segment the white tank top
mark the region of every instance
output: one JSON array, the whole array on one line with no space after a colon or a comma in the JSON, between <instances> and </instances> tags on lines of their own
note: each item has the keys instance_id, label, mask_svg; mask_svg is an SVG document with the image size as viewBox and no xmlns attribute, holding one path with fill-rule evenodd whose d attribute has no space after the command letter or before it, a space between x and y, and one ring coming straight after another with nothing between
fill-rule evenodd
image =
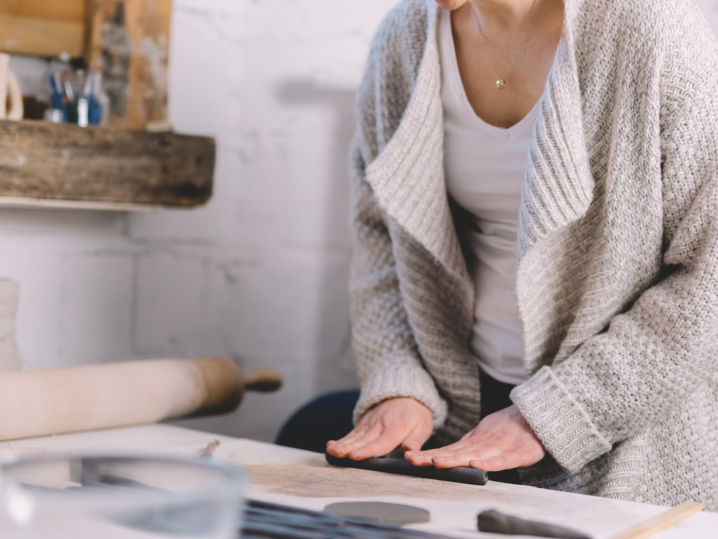
<instances>
[{"instance_id":1,"label":"white tank top","mask_svg":"<svg viewBox=\"0 0 718 539\"><path fill-rule=\"evenodd\" d=\"M474 326L471 348L481 368L492 377L505 383L518 384L528 379L524 366L523 332L515 294L516 248L520 198L533 130L539 112L539 104L520 122L508 129L499 128L486 123L475 114L468 100L461 79L456 58L449 12L442 9L439 14L438 35L442 72L442 98L444 113L444 163L447 191L454 200L472 216L470 228L464 232L473 257L467 261L476 289Z\"/></svg>"}]
</instances>

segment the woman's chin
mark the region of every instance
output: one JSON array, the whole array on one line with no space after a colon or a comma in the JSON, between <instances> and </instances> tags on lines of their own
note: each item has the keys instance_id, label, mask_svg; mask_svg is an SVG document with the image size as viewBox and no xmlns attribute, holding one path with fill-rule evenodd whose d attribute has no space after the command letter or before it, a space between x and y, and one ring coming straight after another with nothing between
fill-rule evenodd
<instances>
[{"instance_id":1,"label":"woman's chin","mask_svg":"<svg viewBox=\"0 0 718 539\"><path fill-rule=\"evenodd\" d=\"M455 10L459 8L471 0L435 0L438 6L444 9L444 10L451 11Z\"/></svg>"}]
</instances>

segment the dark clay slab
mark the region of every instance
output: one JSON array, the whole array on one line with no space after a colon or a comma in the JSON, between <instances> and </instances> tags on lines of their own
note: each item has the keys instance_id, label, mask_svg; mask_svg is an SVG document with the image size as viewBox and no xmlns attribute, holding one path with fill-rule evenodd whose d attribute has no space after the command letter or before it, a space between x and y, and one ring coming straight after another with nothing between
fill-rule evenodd
<instances>
[{"instance_id":1,"label":"dark clay slab","mask_svg":"<svg viewBox=\"0 0 718 539\"><path fill-rule=\"evenodd\" d=\"M430 513L426 510L418 507L400 504L377 502L344 502L342 503L334 503L325 507L324 512L331 515L355 518L362 518L399 526L409 524L430 522Z\"/></svg>"}]
</instances>

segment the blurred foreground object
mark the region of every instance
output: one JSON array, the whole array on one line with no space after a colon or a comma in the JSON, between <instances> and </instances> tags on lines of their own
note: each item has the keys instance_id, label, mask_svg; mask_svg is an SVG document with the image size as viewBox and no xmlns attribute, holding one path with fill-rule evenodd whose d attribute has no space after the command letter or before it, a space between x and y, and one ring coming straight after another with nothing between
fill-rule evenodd
<instances>
[{"instance_id":1,"label":"blurred foreground object","mask_svg":"<svg viewBox=\"0 0 718 539\"><path fill-rule=\"evenodd\" d=\"M22 363L15 336L16 330L16 320L19 297L19 285L16 281L6 278L0 278L0 371L9 371L22 369Z\"/></svg>"},{"instance_id":2,"label":"blurred foreground object","mask_svg":"<svg viewBox=\"0 0 718 539\"><path fill-rule=\"evenodd\" d=\"M103 74L103 87L109 99L109 127L144 129L149 122L167 121L167 104L168 96L167 69L169 57L170 29L172 0L87 0L87 19L85 60L89 68Z\"/></svg>"},{"instance_id":3,"label":"blurred foreground object","mask_svg":"<svg viewBox=\"0 0 718 539\"><path fill-rule=\"evenodd\" d=\"M48 80L53 113L60 113L62 123L71 123L83 127L99 125L106 125L108 121L108 106L109 100L102 88L102 76L101 72L91 71L66 69L62 71L56 71L48 73ZM46 120L55 123L61 123L56 121L54 115Z\"/></svg>"},{"instance_id":4,"label":"blurred foreground object","mask_svg":"<svg viewBox=\"0 0 718 539\"><path fill-rule=\"evenodd\" d=\"M0 54L0 119L19 120L23 119L23 112L24 108L22 93L17 79L13 73L9 70L9 61L10 57L6 54Z\"/></svg>"},{"instance_id":5,"label":"blurred foreground object","mask_svg":"<svg viewBox=\"0 0 718 539\"><path fill-rule=\"evenodd\" d=\"M104 91L107 95L108 122L110 127L143 129L148 122L166 121L168 93L167 74L168 69L172 0L0 0L0 51L15 54L51 58L82 60L87 68L102 75Z\"/></svg>"},{"instance_id":6,"label":"blurred foreground object","mask_svg":"<svg viewBox=\"0 0 718 539\"><path fill-rule=\"evenodd\" d=\"M0 2L0 34L3 38L0 47L4 52L45 57L54 57L64 53L74 58L82 55L85 46L86 0L18 0Z\"/></svg>"},{"instance_id":7,"label":"blurred foreground object","mask_svg":"<svg viewBox=\"0 0 718 539\"><path fill-rule=\"evenodd\" d=\"M86 539L93 538L112 539L182 537L197 539L236 539L241 517L241 496L244 490L245 476L240 469L228 464L206 463L196 458L83 454L25 457L0 465L0 527L3 539Z\"/></svg>"},{"instance_id":8,"label":"blurred foreground object","mask_svg":"<svg viewBox=\"0 0 718 539\"><path fill-rule=\"evenodd\" d=\"M95 429L152 423L171 418L191 417L230 413L239 406L245 391L274 391L281 386L282 376L275 370L262 370L244 377L234 362L226 358L211 357L188 359L162 359L51 369L0 373L0 434L6 440Z\"/></svg>"}]
</instances>

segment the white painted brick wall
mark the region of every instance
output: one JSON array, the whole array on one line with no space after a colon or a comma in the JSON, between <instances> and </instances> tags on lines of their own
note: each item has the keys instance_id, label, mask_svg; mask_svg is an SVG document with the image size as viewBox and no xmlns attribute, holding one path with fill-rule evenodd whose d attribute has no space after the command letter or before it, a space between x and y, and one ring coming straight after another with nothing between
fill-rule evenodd
<instances>
[{"instance_id":1,"label":"white painted brick wall","mask_svg":"<svg viewBox=\"0 0 718 539\"><path fill-rule=\"evenodd\" d=\"M214 135L218 143L215 196L204 209L145 213L114 213L47 210L0 210L0 274L17 278L22 286L17 338L28 369L150 357L186 357L203 353L234 356L246 370L275 366L283 372L288 383L277 395L249 395L238 412L229 416L182 422L189 426L271 441L282 421L300 404L320 392L356 385L349 352L347 279L349 258L346 155L353 128L353 100L372 33L394 0L174 0L169 116L180 132ZM718 0L699 1L718 31Z\"/></svg>"},{"instance_id":2,"label":"white painted brick wall","mask_svg":"<svg viewBox=\"0 0 718 539\"><path fill-rule=\"evenodd\" d=\"M215 195L205 209L141 213L114 213L48 210L0 210L0 274L17 278L22 285L17 337L27 369L141 358L220 354L236 358L246 370L275 366L285 374L287 386L275 395L249 395L238 412L226 417L188 421L187 425L271 441L282 421L300 404L323 391L357 385L350 358L347 283L349 252L346 152L353 129L353 98L372 33L391 3L384 0L353 2L321 0L175 0L172 29L170 117L178 131L216 136L218 145ZM21 75L30 85L34 65L25 61Z\"/></svg>"},{"instance_id":3,"label":"white painted brick wall","mask_svg":"<svg viewBox=\"0 0 718 539\"><path fill-rule=\"evenodd\" d=\"M89 251L74 252L70 249L63 253L60 306L60 354L76 363L90 363L132 356L132 320L135 313L133 308L134 262L131 252L114 251L100 247Z\"/></svg>"}]
</instances>

